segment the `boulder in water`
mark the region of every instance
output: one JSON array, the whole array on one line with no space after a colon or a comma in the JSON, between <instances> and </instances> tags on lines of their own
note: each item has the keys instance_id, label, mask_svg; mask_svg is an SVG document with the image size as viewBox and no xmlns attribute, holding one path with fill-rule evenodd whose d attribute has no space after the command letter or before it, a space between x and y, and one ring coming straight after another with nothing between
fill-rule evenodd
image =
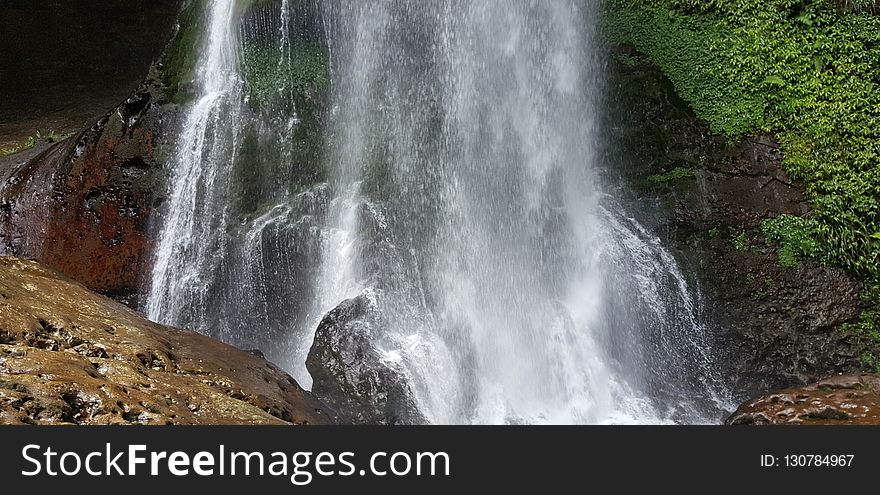
<instances>
[{"instance_id":1,"label":"boulder in water","mask_svg":"<svg viewBox=\"0 0 880 495\"><path fill-rule=\"evenodd\" d=\"M340 422L359 424L402 425L423 424L426 420L418 410L413 393L403 369L379 347L378 340L381 330L386 327L378 305L376 293L368 291L355 298L344 301L326 315L319 325L305 365L314 379L312 393L336 410Z\"/></svg>"}]
</instances>

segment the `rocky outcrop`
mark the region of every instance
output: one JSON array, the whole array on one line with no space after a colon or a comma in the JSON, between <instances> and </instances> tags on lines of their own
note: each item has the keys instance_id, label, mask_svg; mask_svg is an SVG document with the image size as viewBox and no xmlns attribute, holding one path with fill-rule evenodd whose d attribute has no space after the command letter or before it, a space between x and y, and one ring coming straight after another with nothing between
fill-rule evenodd
<instances>
[{"instance_id":1,"label":"rocky outcrop","mask_svg":"<svg viewBox=\"0 0 880 495\"><path fill-rule=\"evenodd\" d=\"M12 0L5 8L0 30L14 35L3 39L4 53L20 54L19 59L2 63L0 92L16 96L0 101L0 142L13 142L18 128L27 134L39 130L74 135L60 143L0 158L0 254L36 259L95 290L134 306L150 264L151 237L148 233L148 219L163 200L166 171L163 167L170 145L163 140L161 131L176 115L176 105L169 105L167 62L175 62L174 70L187 70L175 57L183 45L195 53L193 27L183 33L177 27L181 7L196 5L194 0L171 0L112 2L88 0L76 3L51 1L27 2Z\"/></svg>"},{"instance_id":2,"label":"rocky outcrop","mask_svg":"<svg viewBox=\"0 0 880 495\"><path fill-rule=\"evenodd\" d=\"M101 293L127 298L136 293L148 269L151 243L147 233L149 216L155 204L160 201L164 186L158 130L161 120L158 104L158 91L154 86L144 85L133 95L90 128L34 157L7 157L0 169L0 254L35 259Z\"/></svg>"},{"instance_id":3,"label":"rocky outcrop","mask_svg":"<svg viewBox=\"0 0 880 495\"><path fill-rule=\"evenodd\" d=\"M318 328L306 362L307 368L313 379L312 393L338 411L340 422L360 424L405 425L426 423L425 419L418 411L412 392L402 368L380 348L380 332L386 326L378 309L375 292L368 292L350 300L346 300L325 316Z\"/></svg>"},{"instance_id":4,"label":"rocky outcrop","mask_svg":"<svg viewBox=\"0 0 880 495\"><path fill-rule=\"evenodd\" d=\"M0 258L0 424L324 424L333 422L320 403L281 370L252 353L244 352L201 335L148 322L125 306L97 294L34 262L5 257Z\"/></svg>"},{"instance_id":5,"label":"rocky outcrop","mask_svg":"<svg viewBox=\"0 0 880 495\"><path fill-rule=\"evenodd\" d=\"M760 228L763 221L781 214L806 215L810 210L797 184L793 184L784 172L782 151L771 136L753 136L734 141L712 134L707 124L697 119L661 72L624 46L609 64L611 80L609 128L615 165L632 190L631 210L639 212L640 220L660 234L699 283L709 320L713 322L722 373L731 379L736 396L749 397L771 390L806 384L839 372L852 373L865 369L859 358L864 350L856 339L840 331L841 324L855 320L862 310L861 284L843 271L806 262L793 269L781 266L774 246L765 240Z\"/></svg>"},{"instance_id":6,"label":"rocky outcrop","mask_svg":"<svg viewBox=\"0 0 880 495\"><path fill-rule=\"evenodd\" d=\"M851 425L880 425L880 375L866 375L838 375L808 386L781 391L749 401L741 406L727 419L726 424L733 425L766 425L771 424L824 425L846 424Z\"/></svg>"}]
</instances>

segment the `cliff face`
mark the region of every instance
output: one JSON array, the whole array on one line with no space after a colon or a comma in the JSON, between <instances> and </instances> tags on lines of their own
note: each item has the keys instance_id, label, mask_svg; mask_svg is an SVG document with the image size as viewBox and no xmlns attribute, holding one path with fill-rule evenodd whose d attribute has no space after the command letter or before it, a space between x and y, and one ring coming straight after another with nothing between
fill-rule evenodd
<instances>
[{"instance_id":1,"label":"cliff face","mask_svg":"<svg viewBox=\"0 0 880 495\"><path fill-rule=\"evenodd\" d=\"M810 211L798 186L788 178L782 166L783 155L772 136L753 136L734 141L713 134L706 123L697 118L679 97L661 71L627 47L620 47L609 62L609 159L616 164L614 180L630 185L633 210L642 212L643 221L664 238L701 289L707 320L713 328L723 374L731 380L737 398L755 397L770 390L812 383L837 372L857 372L865 369L860 357L865 348L856 338L839 330L842 324L855 320L862 310L861 283L841 270L804 262L795 267L781 267L774 245L761 234L762 221L783 214L804 215Z\"/></svg>"},{"instance_id":2,"label":"cliff face","mask_svg":"<svg viewBox=\"0 0 880 495\"><path fill-rule=\"evenodd\" d=\"M176 115L168 93L186 93L185 69L171 76L148 70L172 35L181 0L74 2L9 0L0 19L0 100L0 146L37 130L78 131L67 141L0 158L0 254L35 259L92 289L134 306L148 273L153 246L148 221L164 202L167 144L162 131ZM734 142L714 135L677 95L662 73L634 51L622 47L609 61L608 152L610 183L624 183L641 221L661 235L702 290L707 320L713 324L721 369L741 398L813 382L835 373L863 372L864 343L840 330L841 325L855 320L863 309L860 282L843 271L807 262L793 268L780 266L776 248L761 234L762 221L782 214L809 215L800 185L791 181L782 167L783 156L773 136L753 136ZM194 334L155 325L33 264L6 259L0 266L0 320L0 414L2 422L73 423L140 422L323 422L317 402L270 364ZM171 45L170 72L186 66L187 41ZM241 197L251 201L256 194L248 189ZM57 33L59 41L46 38L48 32Z\"/></svg>"},{"instance_id":3,"label":"cliff face","mask_svg":"<svg viewBox=\"0 0 880 495\"><path fill-rule=\"evenodd\" d=\"M281 370L261 358L194 333L151 323L126 307L100 295L36 263L6 257L0 258L0 424L325 424L333 422L320 403Z\"/></svg>"},{"instance_id":4,"label":"cliff face","mask_svg":"<svg viewBox=\"0 0 880 495\"><path fill-rule=\"evenodd\" d=\"M97 291L133 303L147 269L151 248L146 225L154 205L160 202L163 188L161 125L170 116L159 108L164 103L164 90L157 70L150 70L173 35L182 0L61 2L45 0L36 2L5 1L0 19L0 55L0 95L0 148L21 143L26 136L39 132L72 136L52 146L40 142L34 149L0 158L0 254L36 259Z\"/></svg>"}]
</instances>

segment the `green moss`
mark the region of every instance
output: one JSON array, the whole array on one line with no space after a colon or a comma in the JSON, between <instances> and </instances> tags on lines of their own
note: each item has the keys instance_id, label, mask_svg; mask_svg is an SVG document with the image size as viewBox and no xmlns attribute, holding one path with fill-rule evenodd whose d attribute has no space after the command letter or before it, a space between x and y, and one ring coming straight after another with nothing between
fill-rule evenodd
<instances>
[{"instance_id":1,"label":"green moss","mask_svg":"<svg viewBox=\"0 0 880 495\"><path fill-rule=\"evenodd\" d=\"M648 182L654 184L665 184L678 181L695 178L695 171L692 169L681 167L677 167L663 174L652 175L648 177Z\"/></svg>"},{"instance_id":2,"label":"green moss","mask_svg":"<svg viewBox=\"0 0 880 495\"><path fill-rule=\"evenodd\" d=\"M192 97L191 85L195 77L195 73L201 46L204 38L204 27L206 12L206 0L188 0L182 10L178 22L178 31L166 51L161 65L160 74L161 81L167 89L167 99L174 103L183 103Z\"/></svg>"},{"instance_id":3,"label":"green moss","mask_svg":"<svg viewBox=\"0 0 880 495\"><path fill-rule=\"evenodd\" d=\"M328 58L325 50L315 44L307 43L299 43L290 48L290 57L283 57L282 52L275 46L258 42L249 42L244 47L243 70L251 103L256 107L264 106L277 95L286 92L292 93L298 104L312 91L322 92L329 84L329 75Z\"/></svg>"},{"instance_id":4,"label":"green moss","mask_svg":"<svg viewBox=\"0 0 880 495\"><path fill-rule=\"evenodd\" d=\"M792 267L809 258L843 268L864 279L868 288L880 286L880 197L880 63L880 17L863 14L871 2L856 0L607 0L602 34L609 43L631 45L663 70L681 96L714 132L733 138L751 133L772 133L777 136L785 156L784 165L791 179L801 185L813 210L809 219L785 216L765 222L762 229L766 238L777 245L780 264ZM880 308L880 297L869 297L868 306ZM880 341L876 332L861 332L867 335Z\"/></svg>"}]
</instances>

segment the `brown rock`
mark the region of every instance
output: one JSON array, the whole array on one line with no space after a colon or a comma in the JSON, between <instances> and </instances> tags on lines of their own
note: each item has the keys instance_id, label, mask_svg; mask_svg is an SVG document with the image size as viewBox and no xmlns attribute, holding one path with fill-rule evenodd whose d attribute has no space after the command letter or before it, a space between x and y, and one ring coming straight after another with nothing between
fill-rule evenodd
<instances>
[{"instance_id":1,"label":"brown rock","mask_svg":"<svg viewBox=\"0 0 880 495\"><path fill-rule=\"evenodd\" d=\"M324 424L332 422L320 403L280 369L260 358L198 334L149 322L127 307L89 291L85 287L31 261L0 256L0 424Z\"/></svg>"},{"instance_id":2,"label":"brown rock","mask_svg":"<svg viewBox=\"0 0 880 495\"><path fill-rule=\"evenodd\" d=\"M37 131L70 134L89 126L132 93L143 80L151 63L158 57L174 31L182 0L3 0L0 18L0 101L0 149L13 147L22 143Z\"/></svg>"},{"instance_id":3,"label":"brown rock","mask_svg":"<svg viewBox=\"0 0 880 495\"><path fill-rule=\"evenodd\" d=\"M17 159L15 155L0 162L0 254L34 259L84 284L91 289L109 295L124 296L136 293L142 279L148 271L151 245L147 231L150 212L162 189L162 168L156 157L159 120L155 90L145 86L89 129L29 159Z\"/></svg>"},{"instance_id":4,"label":"brown rock","mask_svg":"<svg viewBox=\"0 0 880 495\"><path fill-rule=\"evenodd\" d=\"M785 390L749 401L738 408L736 412L727 419L726 423L732 425L754 424L758 425L775 424L826 425L841 424L864 425L880 425L880 375L862 374L864 375L840 375L804 387Z\"/></svg>"}]
</instances>

